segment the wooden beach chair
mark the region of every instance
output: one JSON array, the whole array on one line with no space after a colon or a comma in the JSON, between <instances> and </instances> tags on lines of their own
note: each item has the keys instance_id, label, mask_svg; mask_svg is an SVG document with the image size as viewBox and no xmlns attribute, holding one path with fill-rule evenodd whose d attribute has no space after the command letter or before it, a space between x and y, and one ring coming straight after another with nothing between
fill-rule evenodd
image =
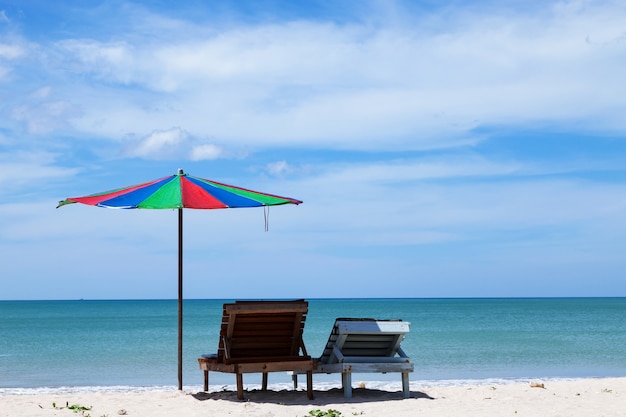
<instances>
[{"instance_id":1,"label":"wooden beach chair","mask_svg":"<svg viewBox=\"0 0 626 417\"><path fill-rule=\"evenodd\" d=\"M312 383L313 359L307 354L302 337L309 302L302 300L295 301L240 301L224 304L220 335L217 354L205 355L198 359L200 369L204 371L204 391L208 391L208 371L232 373L236 374L237 398L243 400L243 373L262 373L262 389L267 391L267 373L272 372L295 372L307 374L307 394L309 399L313 399Z\"/></svg>"},{"instance_id":2,"label":"wooden beach chair","mask_svg":"<svg viewBox=\"0 0 626 417\"><path fill-rule=\"evenodd\" d=\"M382 320L359 318L340 318L336 320L324 350L316 365L315 373L341 373L343 391L346 398L352 397L352 373L381 373L396 372L401 373L403 397L409 399L409 372L413 372L414 366L400 345L409 330L410 323L399 320ZM293 372L294 385L297 385L297 372Z\"/></svg>"}]
</instances>

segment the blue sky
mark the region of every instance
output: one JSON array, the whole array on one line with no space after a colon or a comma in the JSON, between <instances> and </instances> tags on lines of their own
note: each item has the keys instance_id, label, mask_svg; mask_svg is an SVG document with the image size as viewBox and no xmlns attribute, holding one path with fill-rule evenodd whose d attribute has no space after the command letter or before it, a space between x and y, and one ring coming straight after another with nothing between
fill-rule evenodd
<instances>
[{"instance_id":1,"label":"blue sky","mask_svg":"<svg viewBox=\"0 0 626 417\"><path fill-rule=\"evenodd\" d=\"M56 210L57 201L167 176L182 168L192 175L303 200L303 205L271 208L268 233L264 231L263 209L185 211L185 298L626 296L626 8L621 1L214 1L94 1L0 0L0 299L61 299L176 298L177 216L175 211L111 210L75 205Z\"/></svg>"}]
</instances>

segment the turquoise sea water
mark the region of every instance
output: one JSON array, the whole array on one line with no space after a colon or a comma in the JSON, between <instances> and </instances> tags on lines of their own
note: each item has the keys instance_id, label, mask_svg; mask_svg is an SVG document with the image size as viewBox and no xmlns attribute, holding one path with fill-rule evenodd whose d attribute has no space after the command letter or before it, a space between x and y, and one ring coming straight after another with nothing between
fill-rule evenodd
<instances>
[{"instance_id":1,"label":"turquoise sea water","mask_svg":"<svg viewBox=\"0 0 626 417\"><path fill-rule=\"evenodd\" d=\"M411 331L402 346L415 363L415 371L411 376L412 386L427 381L441 383L490 379L531 379L626 376L626 298L539 298L535 299L311 299L305 331L305 342L308 352L315 357L320 354L336 317L400 318L411 323ZM177 302L173 300L109 300L105 301L0 301L0 394L29 390L60 390L66 387L81 387L85 389L124 389L131 387L158 389L177 386ZM202 383L202 374L195 361L200 354L214 352L217 346L222 304L233 300L186 300L184 306L184 384L186 389L199 390ZM399 383L399 376L376 374L353 378L373 384ZM234 375L211 373L212 390L234 384ZM340 375L319 375L314 378L315 386L339 384ZM290 377L285 374L271 374L269 383L289 385ZM254 383L256 376L245 376L245 383Z\"/></svg>"}]
</instances>

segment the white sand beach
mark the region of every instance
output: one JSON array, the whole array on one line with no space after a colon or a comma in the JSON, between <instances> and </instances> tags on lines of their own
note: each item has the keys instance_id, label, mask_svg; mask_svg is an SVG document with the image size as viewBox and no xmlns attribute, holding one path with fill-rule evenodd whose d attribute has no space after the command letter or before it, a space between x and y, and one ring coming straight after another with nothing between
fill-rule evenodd
<instances>
[{"instance_id":1,"label":"white sand beach","mask_svg":"<svg viewBox=\"0 0 626 417\"><path fill-rule=\"evenodd\" d=\"M345 399L339 389L315 392L315 400L308 400L303 391L256 391L246 392L244 401L237 400L236 393L230 391L209 393L169 391L159 392L121 392L0 395L0 417L67 416L81 415L66 407L66 404L90 407L82 415L94 417L123 415L154 417L187 416L226 416L301 417L310 416L310 410L338 410L341 417L356 416L420 416L424 417L465 416L540 416L544 417L555 416L581 417L602 416L626 416L626 378L594 378L565 381L535 381L527 383L492 384L452 386L412 386L411 398L403 399L401 393L361 388L355 388L351 399Z\"/></svg>"}]
</instances>

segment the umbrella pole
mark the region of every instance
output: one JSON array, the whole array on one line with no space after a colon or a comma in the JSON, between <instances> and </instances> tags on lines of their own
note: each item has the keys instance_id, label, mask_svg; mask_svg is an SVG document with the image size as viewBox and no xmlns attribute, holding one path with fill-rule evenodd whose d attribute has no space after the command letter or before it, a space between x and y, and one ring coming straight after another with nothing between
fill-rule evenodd
<instances>
[{"instance_id":1,"label":"umbrella pole","mask_svg":"<svg viewBox=\"0 0 626 417\"><path fill-rule=\"evenodd\" d=\"M179 230L178 237L178 257L179 261L178 266L178 390L182 390L183 382L182 370L183 352L183 276L183 208L178 208L178 226Z\"/></svg>"}]
</instances>

